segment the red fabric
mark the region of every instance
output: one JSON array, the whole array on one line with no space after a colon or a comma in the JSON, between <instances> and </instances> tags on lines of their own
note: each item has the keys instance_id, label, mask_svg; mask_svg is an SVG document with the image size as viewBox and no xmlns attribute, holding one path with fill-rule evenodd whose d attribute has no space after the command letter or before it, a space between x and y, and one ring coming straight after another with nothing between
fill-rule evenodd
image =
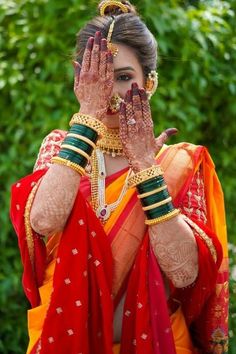
<instances>
[{"instance_id":1,"label":"red fabric","mask_svg":"<svg viewBox=\"0 0 236 354\"><path fill-rule=\"evenodd\" d=\"M197 243L198 249L198 261L199 269L198 276L195 282L192 286L180 289L174 289L173 297L177 299L182 303L183 309L188 326L195 321L200 315L204 306L209 298L215 286L217 277L217 272L221 263L222 259L222 249L220 244L216 236L205 225L198 221L193 219L193 220L212 240L217 253L217 263L215 263L211 254L208 248L203 240L195 232L195 238Z\"/></svg>"},{"instance_id":2,"label":"red fabric","mask_svg":"<svg viewBox=\"0 0 236 354\"><path fill-rule=\"evenodd\" d=\"M162 315L169 311L167 306L166 297L164 286L162 286L162 281L163 283L161 272L156 258L150 245L149 250L149 283L150 310L151 318L151 325L153 337L153 344L154 354L163 354L161 353L176 354L173 335L169 316L164 316ZM161 303L160 302L164 297L165 301ZM159 349L162 348L162 350Z\"/></svg>"},{"instance_id":3,"label":"red fabric","mask_svg":"<svg viewBox=\"0 0 236 354\"><path fill-rule=\"evenodd\" d=\"M42 348L40 353L46 354L51 352L61 354L65 354L65 348L68 353L83 353L112 354L112 343L113 305L111 297L112 275L112 256L108 241L102 227L98 221L90 207L79 193L74 207L63 233L59 247L53 283L54 290L52 294L50 305L44 325L40 343Z\"/></svg>"},{"instance_id":4,"label":"red fabric","mask_svg":"<svg viewBox=\"0 0 236 354\"><path fill-rule=\"evenodd\" d=\"M209 250L204 241L200 239L199 235L195 234L195 238L197 242L198 250L198 259L199 269L198 276L194 284L190 287L179 289L174 289L172 296L174 298L181 302L187 325L190 326L192 337L196 346L202 354L211 353L209 349L213 332L217 329L213 320L213 315L212 313L214 304L212 302L215 298L215 294L214 290L217 282L219 284L218 274L218 270L222 261L222 248L216 236L201 222L195 219L192 220L211 238L217 253L217 262L215 263ZM228 327L226 323L222 329L222 321L219 326L223 331L224 333L228 333Z\"/></svg>"},{"instance_id":5,"label":"red fabric","mask_svg":"<svg viewBox=\"0 0 236 354\"><path fill-rule=\"evenodd\" d=\"M65 350L72 354L82 353L87 354L112 354L113 326L113 302L111 297L112 277L112 258L109 240L102 227L89 205L79 193L76 200L71 214L63 233L59 246L53 282L53 290L49 307L44 324L40 340L30 354L35 354L40 346L40 353L45 354L51 353L64 354ZM150 243L147 235L137 257L128 282L126 308L131 307L136 320L132 321L125 315L123 338L121 349L122 353L144 353L153 354L148 287L148 264L147 251ZM33 183L37 182L45 171L39 171L23 179L13 187L12 208L11 215L16 231L19 235L19 240L24 266L24 289L33 306L39 305L38 287L42 282L46 258L45 249L43 240L33 233L35 244L34 254L35 260L34 265L35 269L39 266L38 271L41 275L41 281L38 280L29 259L29 251L25 240L24 219L24 206ZM168 320L168 312L163 311L163 317L159 318L160 322ZM20 201L22 206L20 216L14 206ZM165 297L160 296L158 300L165 304ZM125 340L128 333L130 340ZM133 344L135 339L137 343L137 347ZM30 286L30 296L27 290ZM164 295L164 287L161 291ZM139 307L142 302L142 308Z\"/></svg>"},{"instance_id":6,"label":"red fabric","mask_svg":"<svg viewBox=\"0 0 236 354\"><path fill-rule=\"evenodd\" d=\"M46 251L45 244L38 235L34 232L33 243L33 260L37 259L36 264L35 261L31 264L30 256L27 244L24 220L25 207L29 195L33 187L40 179L43 175L45 171L38 171L33 174L22 179L12 186L12 193L10 215L13 224L17 235L18 235L18 242L21 254L22 262L24 266L22 281L23 287L26 295L31 304L32 308L38 305L40 299L38 289L42 284L46 262Z\"/></svg>"},{"instance_id":7,"label":"red fabric","mask_svg":"<svg viewBox=\"0 0 236 354\"><path fill-rule=\"evenodd\" d=\"M112 354L113 303L111 297L112 269L112 258L109 241L88 203L79 194L63 234L58 251L58 261L56 265L53 284L54 289L44 325L40 342L41 349L40 354L53 353L64 354L65 350L72 354ZM134 266L130 273L128 284L124 315L121 350L121 354L147 354L166 353L171 354L175 352L171 336L166 340L161 331L168 328L168 315L164 293L164 287L159 268L155 267L156 273L151 274L149 240L147 234L136 258ZM32 186L46 171L36 171L34 174L23 179L13 187L11 214L12 221L19 236L19 242L24 268L23 283L25 291L33 307L39 304L38 288L42 283L46 258L44 242L34 233L34 257L36 261L32 264L30 260L26 239L24 223L24 208ZM221 247L215 236L201 223L197 224L211 237L218 253L218 263L215 264L209 251L204 242L196 235L199 252L199 276L193 287L185 289L173 289L173 296L180 300L188 323L193 324L193 320L198 325L192 325L196 334L203 322L202 313L215 285L217 271L221 257ZM157 326L159 331L153 333L153 319L150 313L157 304L159 310ZM150 293L154 278L159 282L158 305ZM209 329L209 323L207 323L206 334ZM31 354L36 353L37 345ZM78 221L83 220L83 225ZM158 342L159 348L155 347Z\"/></svg>"}]
</instances>

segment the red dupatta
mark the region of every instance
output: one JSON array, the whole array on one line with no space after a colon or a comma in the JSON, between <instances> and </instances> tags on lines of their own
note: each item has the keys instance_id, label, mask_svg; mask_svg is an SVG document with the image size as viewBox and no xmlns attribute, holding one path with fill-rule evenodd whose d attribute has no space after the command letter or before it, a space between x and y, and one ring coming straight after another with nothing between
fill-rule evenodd
<instances>
[{"instance_id":1,"label":"red dupatta","mask_svg":"<svg viewBox=\"0 0 236 354\"><path fill-rule=\"evenodd\" d=\"M35 353L37 348L42 353L55 352L61 354L65 348L71 353L75 353L82 348L84 353L112 353L112 323L113 305L111 300L113 263L108 240L100 224L97 220L89 206L79 194L72 213L63 234L58 251L58 262L55 269L53 291L40 342L32 353ZM124 315L121 354L133 354L175 352L172 336L169 325L166 301L158 305L164 312L159 311L158 321L152 318L150 313L155 297L149 287L155 277L161 281L155 280L160 286L159 294L164 291L163 283L156 260L151 255L147 234L138 252L129 279ZM44 271L45 251L43 241L32 232L31 247L33 239L33 255L28 242L22 221L24 217L24 206L32 186L45 172L39 171L16 184L13 188L12 209L12 219L18 234L23 261L26 267L23 279L25 290L33 306L38 304L38 295L37 288L41 285ZM218 265L212 262L212 258L208 248L205 243L198 239L199 249L199 264L203 265L203 274L206 266L209 270L210 283L206 285L207 289L197 312L186 305L186 318L196 319L212 291L210 287L214 283ZM188 184L195 169L200 160L198 150L198 157L194 162L194 166L184 179L184 187ZM203 278L199 277L195 285L195 294L200 295ZM82 264L87 267L83 272L83 277L79 274L77 280L72 279ZM218 253L218 259L220 263L220 246L211 234ZM83 263L76 264L82 251L86 256L82 257ZM166 337L161 335L160 329L171 334ZM84 219L86 227L82 228L78 221ZM182 290L182 300L186 294L186 290ZM37 263L34 261L37 254ZM159 322L160 328L156 331ZM156 332L160 333L157 339ZM168 350L162 350L169 346ZM167 159L169 155L165 152ZM76 308L72 306L76 304Z\"/></svg>"}]
</instances>

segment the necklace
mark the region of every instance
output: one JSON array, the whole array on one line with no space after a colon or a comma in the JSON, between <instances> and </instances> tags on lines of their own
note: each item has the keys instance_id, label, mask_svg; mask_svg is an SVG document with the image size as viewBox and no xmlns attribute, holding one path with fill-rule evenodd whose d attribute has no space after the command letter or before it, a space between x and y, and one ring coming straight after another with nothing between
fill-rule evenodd
<instances>
[{"instance_id":1,"label":"necklace","mask_svg":"<svg viewBox=\"0 0 236 354\"><path fill-rule=\"evenodd\" d=\"M105 162L103 152L99 149L95 149L92 159L91 191L92 199L91 198L92 205L95 211L98 218L103 222L105 222L109 218L111 214L117 207L120 203L124 196L128 188L128 179L131 172L131 168L129 171L126 178L125 182L118 198L116 201L110 204L107 204L105 198L105 183L106 175Z\"/></svg>"},{"instance_id":2,"label":"necklace","mask_svg":"<svg viewBox=\"0 0 236 354\"><path fill-rule=\"evenodd\" d=\"M119 133L119 129L107 129L106 133L104 135L101 139L99 139L97 143L97 147L104 153L110 154L113 157L118 156L116 155L120 156L124 155L123 150L123 149Z\"/></svg>"}]
</instances>

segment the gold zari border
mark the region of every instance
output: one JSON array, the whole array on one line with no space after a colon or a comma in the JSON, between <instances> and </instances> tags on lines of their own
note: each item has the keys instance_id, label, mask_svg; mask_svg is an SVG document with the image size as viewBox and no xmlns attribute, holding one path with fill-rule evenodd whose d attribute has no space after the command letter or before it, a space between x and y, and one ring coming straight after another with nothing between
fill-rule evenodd
<instances>
[{"instance_id":1,"label":"gold zari border","mask_svg":"<svg viewBox=\"0 0 236 354\"><path fill-rule=\"evenodd\" d=\"M30 222L30 213L34 198L39 184L41 180L41 178L37 183L32 189L27 200L27 201L24 214L24 221L26 236L26 240L28 248L29 254L30 259L33 270L34 270L34 247L33 234Z\"/></svg>"},{"instance_id":2,"label":"gold zari border","mask_svg":"<svg viewBox=\"0 0 236 354\"><path fill-rule=\"evenodd\" d=\"M217 253L214 245L212 241L202 229L190 219L186 216L187 215L182 214L184 220L199 234L200 238L204 241L208 248L212 256L215 263L217 262Z\"/></svg>"}]
</instances>

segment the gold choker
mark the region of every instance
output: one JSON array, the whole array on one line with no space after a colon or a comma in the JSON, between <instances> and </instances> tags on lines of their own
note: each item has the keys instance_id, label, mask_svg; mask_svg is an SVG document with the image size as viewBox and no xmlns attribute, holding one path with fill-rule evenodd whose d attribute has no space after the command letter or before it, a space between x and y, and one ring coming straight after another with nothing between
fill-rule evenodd
<instances>
[{"instance_id":1,"label":"gold choker","mask_svg":"<svg viewBox=\"0 0 236 354\"><path fill-rule=\"evenodd\" d=\"M112 155L112 157L125 155L124 154L123 151L123 149L119 133L119 129L107 129L105 133L102 137L102 138L98 140L97 144L97 148L98 148L104 153Z\"/></svg>"}]
</instances>

